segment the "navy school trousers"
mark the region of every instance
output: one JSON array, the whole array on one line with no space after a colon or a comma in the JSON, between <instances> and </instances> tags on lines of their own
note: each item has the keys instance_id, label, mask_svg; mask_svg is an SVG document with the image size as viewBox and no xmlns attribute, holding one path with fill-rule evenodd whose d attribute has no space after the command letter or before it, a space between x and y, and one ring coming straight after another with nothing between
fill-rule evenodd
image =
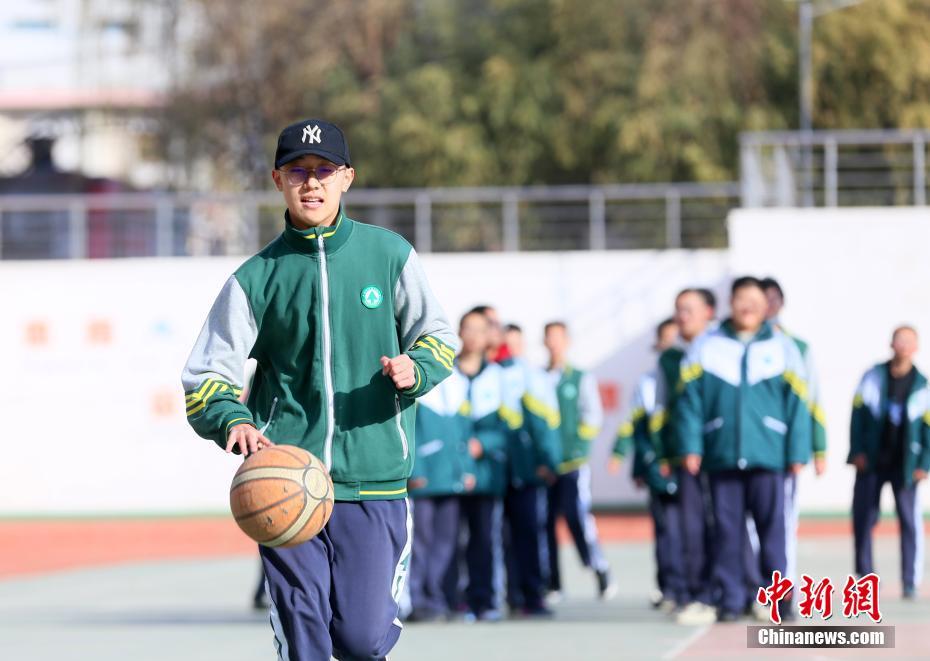
<instances>
[{"instance_id":1,"label":"navy school trousers","mask_svg":"<svg viewBox=\"0 0 930 661\"><path fill-rule=\"evenodd\" d=\"M457 606L448 602L444 582L452 564L456 559L456 551L459 535L459 495L447 495L417 498L413 500L414 532L413 552L410 569L410 584L411 604L414 610L439 615L445 614Z\"/></svg>"},{"instance_id":2,"label":"navy school trousers","mask_svg":"<svg viewBox=\"0 0 930 661\"><path fill-rule=\"evenodd\" d=\"M376 501L336 502L330 521L314 539L292 548L260 547L270 601L270 615L279 661L327 661L334 656L342 661L383 659L398 641L402 626L398 618L398 603L406 580L412 543L412 518L406 499Z\"/></svg>"},{"instance_id":3,"label":"navy school trousers","mask_svg":"<svg viewBox=\"0 0 930 661\"><path fill-rule=\"evenodd\" d=\"M923 524L917 494L917 485L906 486L899 470L893 474L874 471L857 472L854 488L852 512L853 516L855 547L855 572L861 576L874 571L872 552L872 531L879 517L881 492L884 485L889 482L893 492L900 528L901 578L904 589L915 588L920 582L923 563Z\"/></svg>"},{"instance_id":4,"label":"navy school trousers","mask_svg":"<svg viewBox=\"0 0 930 661\"><path fill-rule=\"evenodd\" d=\"M745 555L748 538L746 531L746 516L751 513L758 534L760 546L760 562L764 580L770 580L773 571L778 570L784 575L786 568L784 498L784 474L779 471L754 469L750 470L723 470L709 473L716 528L715 540L713 546L713 579L720 592L720 609L730 613L741 613L750 599L747 588Z\"/></svg>"}]
</instances>

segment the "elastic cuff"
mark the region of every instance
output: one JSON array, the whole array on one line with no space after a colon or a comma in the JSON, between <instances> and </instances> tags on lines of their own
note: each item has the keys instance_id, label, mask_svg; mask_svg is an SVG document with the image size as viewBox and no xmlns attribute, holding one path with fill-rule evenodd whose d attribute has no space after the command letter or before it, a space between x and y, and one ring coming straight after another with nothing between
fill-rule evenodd
<instances>
[{"instance_id":1,"label":"elastic cuff","mask_svg":"<svg viewBox=\"0 0 930 661\"><path fill-rule=\"evenodd\" d=\"M248 424L252 426L257 429L257 427L251 417L244 417L240 415L240 416L233 418L226 423L224 428L225 430L225 436L228 437L230 428L231 426L241 424Z\"/></svg>"},{"instance_id":2,"label":"elastic cuff","mask_svg":"<svg viewBox=\"0 0 930 661\"><path fill-rule=\"evenodd\" d=\"M415 382L410 388L400 391L404 396L413 397L422 388L424 381L422 369L414 359L413 363L415 376Z\"/></svg>"}]
</instances>

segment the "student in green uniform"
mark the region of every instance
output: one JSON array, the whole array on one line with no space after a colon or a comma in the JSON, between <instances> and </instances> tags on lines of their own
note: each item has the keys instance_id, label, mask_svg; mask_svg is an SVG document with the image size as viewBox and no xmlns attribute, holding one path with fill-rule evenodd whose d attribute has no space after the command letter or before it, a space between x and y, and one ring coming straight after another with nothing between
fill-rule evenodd
<instances>
[{"instance_id":1,"label":"student in green uniform","mask_svg":"<svg viewBox=\"0 0 930 661\"><path fill-rule=\"evenodd\" d=\"M594 570L597 583L597 594L604 599L612 597L616 591L606 559L600 547L596 525L591 509L590 468L588 464L592 442L599 433L603 417L603 412L596 380L593 375L571 365L567 362L570 339L566 323L555 321L545 325L544 343L549 353L548 376L556 390L560 416L561 457L556 483L549 488L548 501L549 508L547 530L550 563L549 588L554 602L561 598L561 582L555 526L557 517L564 516L583 565Z\"/></svg>"}]
</instances>

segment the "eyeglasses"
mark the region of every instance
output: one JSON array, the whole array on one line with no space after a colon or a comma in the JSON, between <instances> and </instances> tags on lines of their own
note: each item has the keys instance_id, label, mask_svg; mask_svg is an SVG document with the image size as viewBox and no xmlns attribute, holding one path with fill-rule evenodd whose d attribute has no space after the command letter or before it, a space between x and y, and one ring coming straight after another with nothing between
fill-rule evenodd
<instances>
[{"instance_id":1,"label":"eyeglasses","mask_svg":"<svg viewBox=\"0 0 930 661\"><path fill-rule=\"evenodd\" d=\"M331 182L335 173L345 168L345 166L325 165L320 165L314 168L308 168L296 167L286 170L280 169L278 170L284 177L288 183L293 186L300 186L307 182L311 177L317 179L320 183L325 185Z\"/></svg>"}]
</instances>

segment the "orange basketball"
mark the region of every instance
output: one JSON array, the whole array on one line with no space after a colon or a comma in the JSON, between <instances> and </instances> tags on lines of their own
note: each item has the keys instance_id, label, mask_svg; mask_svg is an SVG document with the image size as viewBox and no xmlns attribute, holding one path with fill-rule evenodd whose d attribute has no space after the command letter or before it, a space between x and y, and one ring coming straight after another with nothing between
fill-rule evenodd
<instances>
[{"instance_id":1,"label":"orange basketball","mask_svg":"<svg viewBox=\"0 0 930 661\"><path fill-rule=\"evenodd\" d=\"M248 536L260 544L272 547L291 547L305 542L318 534L327 523L332 512L334 499L332 480L326 468L318 458L305 450L296 446L276 445L264 449L248 457L236 472L230 488L230 506L237 524Z\"/></svg>"}]
</instances>

